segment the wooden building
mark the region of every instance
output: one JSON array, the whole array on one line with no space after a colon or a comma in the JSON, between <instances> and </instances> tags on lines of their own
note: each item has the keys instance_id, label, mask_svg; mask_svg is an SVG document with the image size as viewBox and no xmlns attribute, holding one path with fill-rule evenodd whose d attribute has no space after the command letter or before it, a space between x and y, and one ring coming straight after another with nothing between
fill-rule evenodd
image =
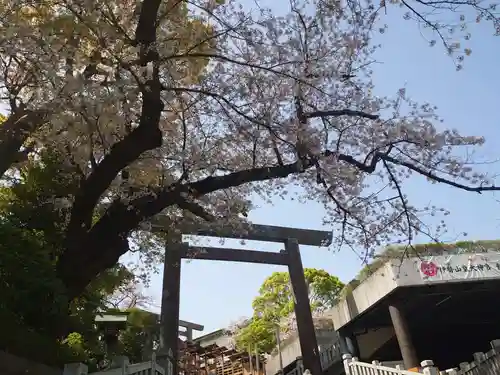
<instances>
[{"instance_id":1,"label":"wooden building","mask_svg":"<svg viewBox=\"0 0 500 375\"><path fill-rule=\"evenodd\" d=\"M183 375L265 375L265 359L261 356L250 355L247 353L241 352L214 344L202 347L199 343L184 342L180 351L180 364L179 373Z\"/></svg>"}]
</instances>

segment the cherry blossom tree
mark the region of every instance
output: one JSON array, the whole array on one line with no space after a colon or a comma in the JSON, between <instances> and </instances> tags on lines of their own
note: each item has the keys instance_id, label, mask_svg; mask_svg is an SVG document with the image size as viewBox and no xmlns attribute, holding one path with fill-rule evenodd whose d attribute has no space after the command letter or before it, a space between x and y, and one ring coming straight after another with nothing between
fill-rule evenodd
<instances>
[{"instance_id":1,"label":"cherry blossom tree","mask_svg":"<svg viewBox=\"0 0 500 375\"><path fill-rule=\"evenodd\" d=\"M402 182L414 173L432 181L475 193L499 189L486 176L471 169L456 149L481 145L484 138L461 135L452 130L442 130L433 105L413 102L402 89L394 98L373 95L372 56L378 47L371 42L372 35L380 29L386 7L397 5L407 8L406 18L419 20L434 35L429 44L442 43L460 67L464 56L471 53L452 40L468 40L467 25L469 15L491 22L498 34L499 26L494 5L471 0L394 0L389 3L366 0L290 0L289 11L277 15L259 5L247 10L236 0L136 0L118 1L74 0L0 1L0 63L3 98L10 112L0 128L0 176L12 173L11 167L25 155L44 148L58 151L73 168L80 183L78 193L60 198L68 212L65 250L58 260L58 274L72 296L77 296L96 275L115 264L130 248L128 238L161 212L166 232L203 221L233 226L243 222L255 193L266 198L276 195L286 197L288 186L298 185L306 192L303 198L322 202L326 208L325 222L335 229L335 245L370 249L400 237L411 241L416 233L425 230L420 213L426 209L412 206L403 192ZM436 19L436 9L446 10L458 20L451 24ZM377 193L379 186L393 193Z\"/></svg>"}]
</instances>

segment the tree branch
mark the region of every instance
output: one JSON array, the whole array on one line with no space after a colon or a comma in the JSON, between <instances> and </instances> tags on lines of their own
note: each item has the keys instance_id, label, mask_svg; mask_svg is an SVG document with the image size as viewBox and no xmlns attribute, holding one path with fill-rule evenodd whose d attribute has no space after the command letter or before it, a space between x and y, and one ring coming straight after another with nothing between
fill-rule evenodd
<instances>
[{"instance_id":1,"label":"tree branch","mask_svg":"<svg viewBox=\"0 0 500 375\"><path fill-rule=\"evenodd\" d=\"M75 198L67 231L67 237L69 241L75 241L90 228L93 211L99 199L119 173L123 169L138 159L140 155L147 151L160 147L162 143L162 135L159 124L164 106L160 96L161 92L161 85L157 74L153 79L147 81L142 90L142 108L138 127L112 146L111 150L92 171L88 178L82 181L80 189ZM146 63L154 58L148 54L153 47L156 39L156 18L161 0L143 0L136 32L136 42L141 45L140 59Z\"/></svg>"},{"instance_id":2,"label":"tree branch","mask_svg":"<svg viewBox=\"0 0 500 375\"><path fill-rule=\"evenodd\" d=\"M304 116L307 118L330 117L328 116L337 117L343 116L360 117L375 120L379 119L379 115L370 114L362 111L346 109L341 110L319 111L304 113Z\"/></svg>"},{"instance_id":3,"label":"tree branch","mask_svg":"<svg viewBox=\"0 0 500 375\"><path fill-rule=\"evenodd\" d=\"M406 162L398 160L389 155L392 149L390 144L387 151L374 153L369 163L360 162L350 155L337 153L328 150L317 156L309 155L292 163L268 167L252 168L230 173L225 175L207 177L198 181L182 184L178 183L142 196L126 203L118 201L112 204L101 218L90 230L84 241L78 242L75 254L65 265L67 285L71 286L70 295L75 296L101 271L114 265L122 255L128 251L127 237L141 222L158 214L167 207L175 205L188 210L198 216L207 219L213 219L194 200L202 196L216 191L230 188L253 182L260 182L283 178L305 171L316 165L323 158L335 157L338 161L346 163L365 173L373 173L376 169L379 162L387 162L405 167L436 181L466 190L480 192L500 189L494 186L488 187L470 187L442 178ZM72 270L79 268L86 271L76 273Z\"/></svg>"},{"instance_id":4,"label":"tree branch","mask_svg":"<svg viewBox=\"0 0 500 375\"><path fill-rule=\"evenodd\" d=\"M500 190L500 188L494 185L490 186L471 186L463 184L458 183L448 179L446 179L436 175L430 171L427 171L413 164L393 158L393 157L385 154L382 158L387 161L394 164L398 165L403 166L413 171L434 181L448 185L463 190L480 194L485 191L496 191Z\"/></svg>"}]
</instances>

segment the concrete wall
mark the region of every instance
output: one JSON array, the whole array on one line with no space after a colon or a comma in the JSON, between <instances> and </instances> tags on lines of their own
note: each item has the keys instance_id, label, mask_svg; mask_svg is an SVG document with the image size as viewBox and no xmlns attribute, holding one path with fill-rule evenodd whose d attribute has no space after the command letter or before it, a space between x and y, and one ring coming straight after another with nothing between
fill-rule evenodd
<instances>
[{"instance_id":1,"label":"concrete wall","mask_svg":"<svg viewBox=\"0 0 500 375\"><path fill-rule=\"evenodd\" d=\"M283 360L283 367L285 367L294 361L295 361L297 357L301 356L300 342L299 341L298 336L294 336L287 345L283 345L281 349L282 356ZM273 375L280 370L279 359L278 354L273 354L267 358L267 361L265 366L267 375Z\"/></svg>"},{"instance_id":2,"label":"concrete wall","mask_svg":"<svg viewBox=\"0 0 500 375\"><path fill-rule=\"evenodd\" d=\"M285 367L296 360L296 358L301 356L300 342L297 333L296 333L284 342L281 349L283 361L283 366ZM330 346L338 341L338 336L335 330L316 330L316 334L318 345L320 351L324 348ZM272 375L276 373L280 370L279 357L277 353L267 357L266 370L266 375Z\"/></svg>"},{"instance_id":3,"label":"concrete wall","mask_svg":"<svg viewBox=\"0 0 500 375\"><path fill-rule=\"evenodd\" d=\"M375 352L395 335L393 327L385 327L374 330L371 330L361 335L356 335L360 352L359 354L360 358L370 358Z\"/></svg>"},{"instance_id":4,"label":"concrete wall","mask_svg":"<svg viewBox=\"0 0 500 375\"><path fill-rule=\"evenodd\" d=\"M330 311L333 320L334 328L339 329L392 291L398 286L392 263L387 263L380 268L364 281L335 306Z\"/></svg>"},{"instance_id":5,"label":"concrete wall","mask_svg":"<svg viewBox=\"0 0 500 375\"><path fill-rule=\"evenodd\" d=\"M24 358L18 357L8 353L0 351L0 375L62 375L62 369L53 368L48 366L31 361Z\"/></svg>"},{"instance_id":6,"label":"concrete wall","mask_svg":"<svg viewBox=\"0 0 500 375\"><path fill-rule=\"evenodd\" d=\"M336 329L340 328L365 311L398 287L455 282L462 282L493 279L500 279L500 252L485 252L481 253L456 254L422 257L406 258L402 262L396 259L389 261L365 280L334 307L329 314L331 315Z\"/></svg>"}]
</instances>

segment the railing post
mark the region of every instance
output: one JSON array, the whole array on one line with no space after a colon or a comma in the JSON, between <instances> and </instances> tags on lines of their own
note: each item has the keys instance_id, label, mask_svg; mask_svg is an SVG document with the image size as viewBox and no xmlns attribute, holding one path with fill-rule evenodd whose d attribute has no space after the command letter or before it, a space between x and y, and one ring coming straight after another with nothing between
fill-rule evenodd
<instances>
[{"instance_id":1,"label":"railing post","mask_svg":"<svg viewBox=\"0 0 500 375\"><path fill-rule=\"evenodd\" d=\"M450 369L449 369L445 371L446 375L458 375L458 369L454 368Z\"/></svg>"},{"instance_id":2,"label":"railing post","mask_svg":"<svg viewBox=\"0 0 500 375\"><path fill-rule=\"evenodd\" d=\"M433 366L435 365L434 364L432 360L425 360L421 362L421 365L423 374L428 375L438 375L439 373L437 368Z\"/></svg>"},{"instance_id":3,"label":"railing post","mask_svg":"<svg viewBox=\"0 0 500 375\"><path fill-rule=\"evenodd\" d=\"M474 362L478 365L485 361L485 354L481 352L477 352L473 354L473 356Z\"/></svg>"},{"instance_id":4,"label":"railing post","mask_svg":"<svg viewBox=\"0 0 500 375\"><path fill-rule=\"evenodd\" d=\"M87 375L88 373L88 368L85 364L81 363L68 363L70 364L65 364L63 372L63 375Z\"/></svg>"},{"instance_id":5,"label":"railing post","mask_svg":"<svg viewBox=\"0 0 500 375\"><path fill-rule=\"evenodd\" d=\"M459 367L461 372L465 372L469 367L469 363L467 362L461 362L459 365Z\"/></svg>"},{"instance_id":6,"label":"railing post","mask_svg":"<svg viewBox=\"0 0 500 375\"><path fill-rule=\"evenodd\" d=\"M490 342L491 349L492 348L496 353L500 353L500 339L496 339Z\"/></svg>"},{"instance_id":7,"label":"railing post","mask_svg":"<svg viewBox=\"0 0 500 375\"><path fill-rule=\"evenodd\" d=\"M128 375L128 359L127 361L123 361L121 365L122 375Z\"/></svg>"},{"instance_id":8,"label":"railing post","mask_svg":"<svg viewBox=\"0 0 500 375\"><path fill-rule=\"evenodd\" d=\"M154 351L151 356L151 375L156 375L156 364L157 366L156 359L156 354Z\"/></svg>"},{"instance_id":9,"label":"railing post","mask_svg":"<svg viewBox=\"0 0 500 375\"><path fill-rule=\"evenodd\" d=\"M304 372L303 361L301 356L296 358L296 365L297 373L298 375L302 375Z\"/></svg>"},{"instance_id":10,"label":"railing post","mask_svg":"<svg viewBox=\"0 0 500 375\"><path fill-rule=\"evenodd\" d=\"M351 375L350 366L353 361L352 355L350 354L343 354L342 358L344 366L345 374L347 375Z\"/></svg>"}]
</instances>

